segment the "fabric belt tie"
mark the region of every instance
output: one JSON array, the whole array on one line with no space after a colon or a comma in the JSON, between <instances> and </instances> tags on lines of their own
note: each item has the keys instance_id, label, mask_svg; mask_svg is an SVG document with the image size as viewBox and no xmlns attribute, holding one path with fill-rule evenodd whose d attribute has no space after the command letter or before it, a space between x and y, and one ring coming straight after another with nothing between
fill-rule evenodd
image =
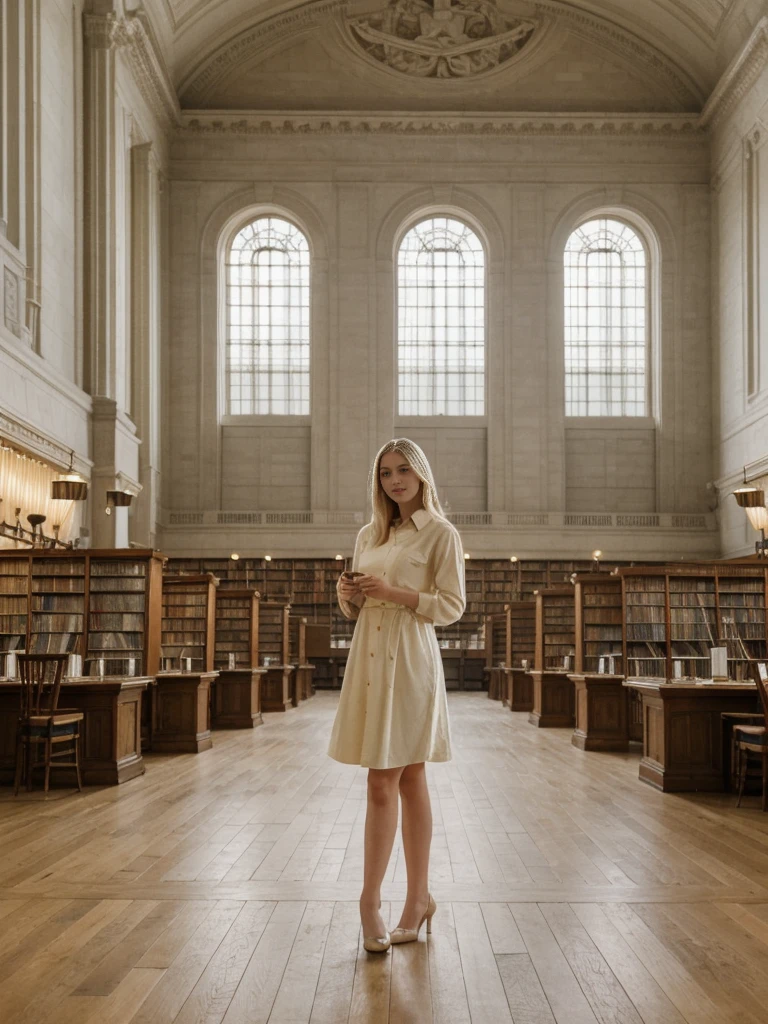
<instances>
[{"instance_id":1,"label":"fabric belt tie","mask_svg":"<svg viewBox=\"0 0 768 1024\"><path fill-rule=\"evenodd\" d=\"M395 660L401 637L402 628L409 616L415 618L415 612L405 605L393 602L367 598L360 611L378 611L383 612L393 610L397 613L391 617L386 643L386 647L390 660ZM382 622L384 617L382 613Z\"/></svg>"}]
</instances>

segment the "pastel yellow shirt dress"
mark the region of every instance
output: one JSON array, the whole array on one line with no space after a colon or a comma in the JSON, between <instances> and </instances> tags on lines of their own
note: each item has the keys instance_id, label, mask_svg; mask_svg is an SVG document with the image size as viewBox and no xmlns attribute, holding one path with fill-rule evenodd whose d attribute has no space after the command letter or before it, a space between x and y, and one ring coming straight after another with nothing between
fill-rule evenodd
<instances>
[{"instance_id":1,"label":"pastel yellow shirt dress","mask_svg":"<svg viewBox=\"0 0 768 1024\"><path fill-rule=\"evenodd\" d=\"M352 569L375 575L396 587L407 587L420 593L417 608L366 597L361 609L338 596L339 606L346 618L357 618L328 752L337 761L372 768L392 768L425 761L446 761L451 759L450 733L442 661L434 626L455 623L465 611L465 564L460 534L449 522L438 519L422 507L403 524L396 520L385 545L369 547L370 523L358 533Z\"/></svg>"}]
</instances>

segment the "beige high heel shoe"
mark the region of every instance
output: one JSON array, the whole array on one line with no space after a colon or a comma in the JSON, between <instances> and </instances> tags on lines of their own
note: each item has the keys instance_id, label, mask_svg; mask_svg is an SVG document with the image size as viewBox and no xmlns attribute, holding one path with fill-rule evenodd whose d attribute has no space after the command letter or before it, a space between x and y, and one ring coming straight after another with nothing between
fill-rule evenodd
<instances>
[{"instance_id":1,"label":"beige high heel shoe","mask_svg":"<svg viewBox=\"0 0 768 1024\"><path fill-rule=\"evenodd\" d=\"M390 948L391 940L390 932L385 929L385 935L376 937L374 936L363 936L363 946L366 951L374 953L380 953L385 952ZM381 905L379 902L379 910Z\"/></svg>"},{"instance_id":2,"label":"beige high heel shoe","mask_svg":"<svg viewBox=\"0 0 768 1024\"><path fill-rule=\"evenodd\" d=\"M432 918L436 910L436 904L431 894L428 894L428 902L426 910L418 925L415 929L395 928L390 935L390 940L391 944L399 944L418 940L418 934L423 923L426 921L426 930L427 934L431 934L431 926Z\"/></svg>"}]
</instances>

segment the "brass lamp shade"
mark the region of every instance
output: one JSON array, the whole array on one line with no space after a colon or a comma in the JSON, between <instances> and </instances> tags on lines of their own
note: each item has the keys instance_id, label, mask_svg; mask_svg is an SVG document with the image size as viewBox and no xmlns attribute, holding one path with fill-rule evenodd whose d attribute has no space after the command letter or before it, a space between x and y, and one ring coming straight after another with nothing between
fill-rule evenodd
<instances>
[{"instance_id":1,"label":"brass lamp shade","mask_svg":"<svg viewBox=\"0 0 768 1024\"><path fill-rule=\"evenodd\" d=\"M115 506L130 506L133 498L133 494L129 492L121 490L107 490L106 494L108 502Z\"/></svg>"},{"instance_id":2,"label":"brass lamp shade","mask_svg":"<svg viewBox=\"0 0 768 1024\"><path fill-rule=\"evenodd\" d=\"M739 506L743 508L753 508L765 505L765 498L764 491L755 487L751 487L745 486L734 491L733 494Z\"/></svg>"},{"instance_id":3,"label":"brass lamp shade","mask_svg":"<svg viewBox=\"0 0 768 1024\"><path fill-rule=\"evenodd\" d=\"M752 527L757 531L768 531L768 508L761 506L746 507L746 513Z\"/></svg>"},{"instance_id":4,"label":"brass lamp shade","mask_svg":"<svg viewBox=\"0 0 768 1024\"><path fill-rule=\"evenodd\" d=\"M72 477L52 481L51 488L51 498L59 500L73 500L78 501L87 499L88 490L88 486L87 482L78 477Z\"/></svg>"}]
</instances>

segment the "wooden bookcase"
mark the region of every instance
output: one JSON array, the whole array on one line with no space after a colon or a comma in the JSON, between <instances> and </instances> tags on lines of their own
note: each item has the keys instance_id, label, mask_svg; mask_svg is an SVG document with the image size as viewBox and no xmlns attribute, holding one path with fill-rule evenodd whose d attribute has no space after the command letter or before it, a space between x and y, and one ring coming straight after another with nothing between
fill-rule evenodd
<instances>
[{"instance_id":1,"label":"wooden bookcase","mask_svg":"<svg viewBox=\"0 0 768 1024\"><path fill-rule=\"evenodd\" d=\"M572 668L575 657L575 597L574 586L570 585L566 587L556 587L536 592L536 622L535 667L531 673L533 684L532 705L528 721L538 727L571 727L574 722L574 688L567 674Z\"/></svg>"},{"instance_id":2,"label":"wooden bookcase","mask_svg":"<svg viewBox=\"0 0 768 1024\"><path fill-rule=\"evenodd\" d=\"M508 623L507 632L508 645L507 664L514 669L524 669L523 662L527 662L525 668L529 669L533 667L535 662L536 640L536 601L521 601L511 603L507 610Z\"/></svg>"},{"instance_id":3,"label":"wooden bookcase","mask_svg":"<svg viewBox=\"0 0 768 1024\"><path fill-rule=\"evenodd\" d=\"M605 573L593 573L577 576L575 584L575 672L580 673L599 673L600 659L604 658L603 671L609 672L608 657L613 657L613 674L623 675L623 614L621 578Z\"/></svg>"},{"instance_id":4,"label":"wooden bookcase","mask_svg":"<svg viewBox=\"0 0 768 1024\"><path fill-rule=\"evenodd\" d=\"M292 612L289 617L289 636L290 640L289 661L294 667L294 684L292 698L295 706L313 695L313 675L315 666L309 662L307 654L307 617Z\"/></svg>"},{"instance_id":5,"label":"wooden bookcase","mask_svg":"<svg viewBox=\"0 0 768 1024\"><path fill-rule=\"evenodd\" d=\"M85 674L98 658L105 658L105 675L128 675L130 659L134 660L134 676L155 675L159 667L163 555L155 551L139 549L96 549L77 553L67 551L19 551L3 550L0 554L0 651L25 649L39 653L60 653L78 651L83 655Z\"/></svg>"},{"instance_id":6,"label":"wooden bookcase","mask_svg":"<svg viewBox=\"0 0 768 1024\"><path fill-rule=\"evenodd\" d=\"M162 583L162 621L161 644L163 657L173 658L175 670L180 657L191 657L193 672L211 672L214 668L216 591L219 581L212 573L178 576L164 575Z\"/></svg>"},{"instance_id":7,"label":"wooden bookcase","mask_svg":"<svg viewBox=\"0 0 768 1024\"><path fill-rule=\"evenodd\" d=\"M492 699L501 699L503 703L508 703L507 681L508 659L508 639L507 635L508 621L507 611L501 611L487 616L485 622L485 637L486 671L488 678L488 696Z\"/></svg>"},{"instance_id":8,"label":"wooden bookcase","mask_svg":"<svg viewBox=\"0 0 768 1024\"><path fill-rule=\"evenodd\" d=\"M568 670L575 655L575 593L573 585L537 591L535 595L536 611L535 667L537 671ZM571 659L570 665L565 663L566 657Z\"/></svg>"},{"instance_id":9,"label":"wooden bookcase","mask_svg":"<svg viewBox=\"0 0 768 1024\"><path fill-rule=\"evenodd\" d=\"M718 563L711 564L633 568L620 569L624 606L624 654L627 677L640 679L711 678L710 648L724 645L728 651L728 677L736 682L751 679L751 661L765 659L768 654L768 567L753 564Z\"/></svg>"},{"instance_id":10,"label":"wooden bookcase","mask_svg":"<svg viewBox=\"0 0 768 1024\"><path fill-rule=\"evenodd\" d=\"M253 668L259 665L259 607L260 593L254 589L232 589L216 591L215 608L215 637L214 668L218 670L227 669L229 664L228 654L235 653L235 668Z\"/></svg>"},{"instance_id":11,"label":"wooden bookcase","mask_svg":"<svg viewBox=\"0 0 768 1024\"><path fill-rule=\"evenodd\" d=\"M293 706L292 689L294 685L292 677L295 667L290 660L290 620L291 606L278 601L270 601L261 599L259 609L259 647L262 666L267 657L269 661L262 683L262 711L284 711Z\"/></svg>"},{"instance_id":12,"label":"wooden bookcase","mask_svg":"<svg viewBox=\"0 0 768 1024\"><path fill-rule=\"evenodd\" d=\"M336 599L336 580L345 563L334 558L296 559L274 559L268 564L261 558L242 558L236 560L225 558L174 558L169 561L168 571L190 573L212 572L221 579L221 590L233 588L258 588L263 599L290 604L293 612L305 616L310 624L325 626L329 640L349 642L354 628L354 621L345 619L338 609ZM468 559L465 565L467 608L460 622L436 630L438 638L449 643L451 648L467 649L472 635L479 632L488 615L503 613L507 604L533 600L534 591L563 585L574 572L587 572L592 566L591 560L524 559L517 562L500 559Z\"/></svg>"}]
</instances>

